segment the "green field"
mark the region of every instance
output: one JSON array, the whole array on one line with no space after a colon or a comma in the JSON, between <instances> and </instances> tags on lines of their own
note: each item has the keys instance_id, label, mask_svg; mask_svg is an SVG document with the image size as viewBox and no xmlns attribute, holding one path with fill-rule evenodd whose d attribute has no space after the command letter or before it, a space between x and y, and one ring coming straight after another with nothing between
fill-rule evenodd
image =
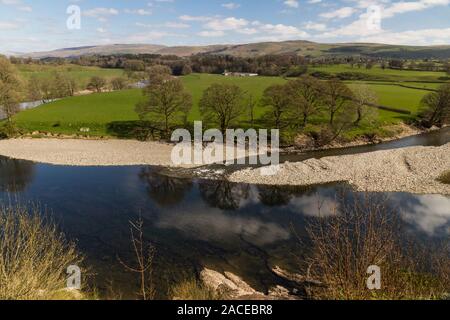
<instances>
[{"instance_id":1,"label":"green field","mask_svg":"<svg viewBox=\"0 0 450 320\"><path fill-rule=\"evenodd\" d=\"M20 127L30 131L39 131L69 134L79 133L80 128L87 127L91 130L90 135L97 136L111 135L107 130L108 124L117 122L136 121L138 117L134 110L136 104L144 99L141 90L136 89L107 93L95 94L68 98L45 105L35 109L22 112L15 116L15 121ZM190 121L201 119L198 104L203 91L213 83L232 83L236 84L259 100L265 88L273 84L280 84L288 81L281 78L272 77L240 78L225 77L217 75L193 74L182 78L186 88L193 96L194 106L189 116ZM418 110L421 99L429 91L401 87L393 84L385 83L367 83L378 94L381 105L408 110L414 115ZM381 111L380 116L381 124L388 124L397 123L406 117L393 112ZM261 106L256 109L256 117L260 117L266 111ZM358 82L349 82L349 87L354 87Z\"/></svg>"},{"instance_id":2,"label":"green field","mask_svg":"<svg viewBox=\"0 0 450 320\"><path fill-rule=\"evenodd\" d=\"M387 83L366 83L377 95L379 99L379 104L383 106L391 107L409 111L411 112L411 116L415 116L417 114L422 98L429 92L424 90L412 89L399 86ZM380 121L387 123L395 122L399 119L404 119L405 115L395 113L381 110L380 113ZM347 84L352 89L360 83L355 82L351 82Z\"/></svg>"},{"instance_id":3,"label":"green field","mask_svg":"<svg viewBox=\"0 0 450 320\"><path fill-rule=\"evenodd\" d=\"M108 123L119 121L133 121L138 120L138 116L134 111L135 106L143 97L141 90L135 89L106 93L97 93L89 95L73 97L68 98L44 105L35 109L24 111L15 116L15 120L19 127L23 128L29 131L39 131L68 134L78 133L80 128L87 127L91 130L90 135L98 136L107 135L106 127Z\"/></svg>"},{"instance_id":4,"label":"green field","mask_svg":"<svg viewBox=\"0 0 450 320\"><path fill-rule=\"evenodd\" d=\"M335 74L346 72L350 72L361 73L370 76L372 80L390 81L399 82L441 82L449 80L448 75L444 72L420 71L386 69L384 70L379 66L375 66L371 69L366 69L365 67L359 68L355 66L353 68L349 65L331 65L333 66L310 67L308 72L312 73L317 71Z\"/></svg>"},{"instance_id":5,"label":"green field","mask_svg":"<svg viewBox=\"0 0 450 320\"><path fill-rule=\"evenodd\" d=\"M276 77L239 78L229 77L225 77L220 75L200 74L193 74L188 76L183 77L183 82L187 90L192 94L194 106L189 118L191 120L196 120L201 118L198 106L199 102L204 91L206 89L213 83L229 83L238 85L243 90L247 93L253 95L255 100L259 101L265 89L274 84L281 84L286 83L286 80ZM260 116L264 110L259 107L256 111L256 117Z\"/></svg>"},{"instance_id":6,"label":"green field","mask_svg":"<svg viewBox=\"0 0 450 320\"><path fill-rule=\"evenodd\" d=\"M96 67L88 67L76 65L65 65L57 66L49 65L23 64L16 66L19 72L23 79L27 80L34 76L42 78L51 78L55 72L63 72L67 74L75 80L81 88L85 88L88 83L90 78L94 76L100 76L105 78L109 80L115 77L122 76L124 71L120 69L107 69Z\"/></svg>"}]
</instances>

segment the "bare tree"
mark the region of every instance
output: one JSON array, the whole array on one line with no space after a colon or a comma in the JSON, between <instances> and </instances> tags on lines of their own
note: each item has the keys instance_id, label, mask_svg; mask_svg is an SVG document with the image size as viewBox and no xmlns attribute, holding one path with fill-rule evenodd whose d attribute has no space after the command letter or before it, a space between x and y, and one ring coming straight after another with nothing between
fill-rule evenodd
<instances>
[{"instance_id":1,"label":"bare tree","mask_svg":"<svg viewBox=\"0 0 450 320\"><path fill-rule=\"evenodd\" d=\"M378 103L378 99L377 95L374 91L370 89L370 87L364 84L361 84L356 86L353 90L353 94L354 102L356 109L357 117L354 123L355 125L359 125L362 120L366 119L370 121L375 120L378 116L378 109L372 106Z\"/></svg>"},{"instance_id":2,"label":"bare tree","mask_svg":"<svg viewBox=\"0 0 450 320\"><path fill-rule=\"evenodd\" d=\"M117 77L111 80L111 85L112 89L116 91L125 89L127 86L127 82L126 78L121 77Z\"/></svg>"},{"instance_id":3,"label":"bare tree","mask_svg":"<svg viewBox=\"0 0 450 320\"><path fill-rule=\"evenodd\" d=\"M172 74L172 70L167 66L163 65L155 65L148 67L146 70L148 78L148 80L152 83L164 81L170 78Z\"/></svg>"},{"instance_id":4,"label":"bare tree","mask_svg":"<svg viewBox=\"0 0 450 320\"><path fill-rule=\"evenodd\" d=\"M243 92L237 85L223 84L213 84L207 89L206 89L200 102L200 110L207 122L218 124L221 131L224 132L234 123L239 119L243 112Z\"/></svg>"},{"instance_id":5,"label":"bare tree","mask_svg":"<svg viewBox=\"0 0 450 320\"><path fill-rule=\"evenodd\" d=\"M52 81L48 78L44 78L33 75L28 82L28 97L33 101L37 101L39 100L45 103L54 98L54 90L52 90Z\"/></svg>"},{"instance_id":6,"label":"bare tree","mask_svg":"<svg viewBox=\"0 0 450 320\"><path fill-rule=\"evenodd\" d=\"M445 125L450 123L450 84L445 84L440 87L437 92L433 92L429 94L424 97L421 103L421 116L425 121L426 125L431 126L435 125L440 126Z\"/></svg>"},{"instance_id":7,"label":"bare tree","mask_svg":"<svg viewBox=\"0 0 450 320\"><path fill-rule=\"evenodd\" d=\"M257 105L257 103L252 94L248 94L246 100L246 105L248 112L249 117L251 126L253 127L254 126L255 116L255 109Z\"/></svg>"},{"instance_id":8,"label":"bare tree","mask_svg":"<svg viewBox=\"0 0 450 320\"><path fill-rule=\"evenodd\" d=\"M320 112L323 106L323 87L319 80L310 76L303 76L294 81L290 81L287 85L287 92L291 99L291 110L293 119L301 118L300 126L306 127L308 121L311 116Z\"/></svg>"},{"instance_id":9,"label":"bare tree","mask_svg":"<svg viewBox=\"0 0 450 320\"><path fill-rule=\"evenodd\" d=\"M352 91L341 81L337 79L332 79L325 82L324 89L324 104L328 110L329 116L330 125L334 124L336 116L339 113L343 115L350 115L348 108L352 107L353 101L352 102L353 95Z\"/></svg>"},{"instance_id":10,"label":"bare tree","mask_svg":"<svg viewBox=\"0 0 450 320\"><path fill-rule=\"evenodd\" d=\"M90 90L94 90L99 93L102 92L107 83L105 79L101 77L97 76L95 76L91 78L89 83L88 84L87 88Z\"/></svg>"},{"instance_id":11,"label":"bare tree","mask_svg":"<svg viewBox=\"0 0 450 320\"><path fill-rule=\"evenodd\" d=\"M159 79L155 81L151 81L149 85L144 90L144 94L147 99L146 101L137 105L135 109L141 119L148 119L155 122L165 132L166 138L169 138L171 127L182 121L185 121L187 114L192 108L192 96L185 90L181 80L174 78L168 78L163 80L156 75L153 79Z\"/></svg>"},{"instance_id":12,"label":"bare tree","mask_svg":"<svg viewBox=\"0 0 450 320\"><path fill-rule=\"evenodd\" d=\"M51 87L50 91L52 92L52 98L61 98L75 95L76 87L76 81L67 74L58 72L53 75L53 78L51 82Z\"/></svg>"},{"instance_id":13,"label":"bare tree","mask_svg":"<svg viewBox=\"0 0 450 320\"><path fill-rule=\"evenodd\" d=\"M155 253L155 249L151 244L145 245L143 233L143 219L140 217L137 222L130 222L131 241L134 255L136 260L136 265L132 266L126 263L119 257L118 258L119 262L129 271L139 274L140 280L140 294L143 300L150 300L154 298L155 294L155 290L152 277L153 269L153 261Z\"/></svg>"},{"instance_id":14,"label":"bare tree","mask_svg":"<svg viewBox=\"0 0 450 320\"><path fill-rule=\"evenodd\" d=\"M267 117L273 121L275 125L275 128L280 129L289 123L288 118L288 114L292 106L291 99L288 92L286 85L274 85L269 87L264 91L263 96L260 102L262 106L269 107L270 109L267 113Z\"/></svg>"},{"instance_id":15,"label":"bare tree","mask_svg":"<svg viewBox=\"0 0 450 320\"><path fill-rule=\"evenodd\" d=\"M12 122L12 116L19 111L20 91L20 82L18 74L16 70L9 60L1 56L0 57L0 107L6 118L9 124Z\"/></svg>"}]
</instances>

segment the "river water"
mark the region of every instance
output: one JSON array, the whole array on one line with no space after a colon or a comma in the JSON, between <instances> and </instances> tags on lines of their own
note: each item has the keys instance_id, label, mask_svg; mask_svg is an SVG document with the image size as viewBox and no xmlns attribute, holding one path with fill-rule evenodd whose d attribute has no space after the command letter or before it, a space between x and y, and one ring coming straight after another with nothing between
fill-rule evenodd
<instances>
[{"instance_id":1,"label":"river water","mask_svg":"<svg viewBox=\"0 0 450 320\"><path fill-rule=\"evenodd\" d=\"M298 236L306 238L305 225L318 218L318 202L322 204L322 216L333 216L333 208L345 199L351 199L361 195L340 184L308 187L272 187L190 179L171 178L160 174L160 168L144 166L118 167L72 167L47 165L0 157L0 202L9 203L18 201L24 204L39 204L43 211L49 212L69 239L76 241L81 252L85 255L92 274L88 280L100 290L107 290L111 286L126 297L132 297L137 288L138 282L136 275L127 272L117 259L132 261L129 221L137 220L140 215L144 221L146 239L156 247L155 272L159 296L163 297L172 284L191 277L204 267L220 271L230 271L242 277L258 290L266 290L279 281L270 271L270 267L276 264L295 271L299 262L298 258L308 247L299 242ZM402 193L376 194L387 198L390 206L397 208L403 225L414 238L430 244L449 237L450 231L450 197L439 195L417 195ZM424 144L442 144L446 138L429 135ZM416 142L425 137L409 140Z\"/></svg>"},{"instance_id":2,"label":"river water","mask_svg":"<svg viewBox=\"0 0 450 320\"><path fill-rule=\"evenodd\" d=\"M20 103L19 106L20 111L22 111L35 108L47 103L49 103L60 99L54 99L52 100L44 101L38 100L40 101L24 102ZM6 118L6 116L0 107L0 120L2 120Z\"/></svg>"}]
</instances>

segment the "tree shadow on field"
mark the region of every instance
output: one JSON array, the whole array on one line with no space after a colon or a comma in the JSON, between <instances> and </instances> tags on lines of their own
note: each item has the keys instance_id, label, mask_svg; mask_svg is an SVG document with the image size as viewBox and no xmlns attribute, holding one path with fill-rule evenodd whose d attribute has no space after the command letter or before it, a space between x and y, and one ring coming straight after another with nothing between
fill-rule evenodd
<instances>
[{"instance_id":1,"label":"tree shadow on field","mask_svg":"<svg viewBox=\"0 0 450 320\"><path fill-rule=\"evenodd\" d=\"M136 139L141 141L145 141L151 139L155 140L160 138L161 134L160 130L151 125L151 123L147 121L118 121L114 122L111 122L106 125L106 129L108 134L114 137L122 139Z\"/></svg>"}]
</instances>

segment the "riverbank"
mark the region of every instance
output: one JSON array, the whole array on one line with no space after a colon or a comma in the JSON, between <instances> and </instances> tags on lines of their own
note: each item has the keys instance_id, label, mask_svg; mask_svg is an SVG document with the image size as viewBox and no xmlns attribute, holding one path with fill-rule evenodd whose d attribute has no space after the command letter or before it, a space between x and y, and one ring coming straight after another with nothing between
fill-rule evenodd
<instances>
[{"instance_id":1,"label":"riverbank","mask_svg":"<svg viewBox=\"0 0 450 320\"><path fill-rule=\"evenodd\" d=\"M406 138L441 130L446 127L445 125L443 128L433 127L429 129L421 128L403 123L389 126L385 128L390 134L386 136L378 137L377 136L371 137L359 137L349 141L334 141L325 146L315 146L314 141L310 136L304 135L297 137L295 144L292 146L284 148L283 151L288 154L295 154L301 152L319 151L355 147L362 146L375 145L383 143L390 142Z\"/></svg>"},{"instance_id":2,"label":"riverbank","mask_svg":"<svg viewBox=\"0 0 450 320\"><path fill-rule=\"evenodd\" d=\"M293 185L297 186L310 185L338 182L346 182L353 186L360 191L389 192L406 192L422 194L450 194L450 185L439 182L437 178L450 169L450 144L439 147L412 147L349 155L327 157L280 165L280 170L273 176L262 176L259 169L245 169L234 172L229 175L228 179L233 182L268 185ZM142 142L130 140L89 140L67 139L12 139L0 141L0 155L12 158L56 165L79 166L118 166L147 165L165 167L172 167L171 154L173 145L159 142ZM192 175L202 178L212 179L223 178L223 175L216 175L205 168L198 174L192 171Z\"/></svg>"},{"instance_id":3,"label":"riverbank","mask_svg":"<svg viewBox=\"0 0 450 320\"><path fill-rule=\"evenodd\" d=\"M131 140L94 140L45 138L41 139L22 138L18 139L0 140L0 155L12 158L56 165L79 166L123 166L140 165L163 166L171 166L171 154L173 145L159 142L142 142Z\"/></svg>"},{"instance_id":4,"label":"riverbank","mask_svg":"<svg viewBox=\"0 0 450 320\"><path fill-rule=\"evenodd\" d=\"M337 182L347 182L359 191L384 192L406 192L420 194L441 194L450 195L450 185L439 182L438 178L446 171L450 169L450 143L439 147L413 147L342 156L328 157L320 159L311 159L301 162L281 164L279 171L274 175L266 176L260 175L260 169L246 169L235 172L230 175L229 180L233 182L268 185L287 185L296 186L313 185Z\"/></svg>"}]
</instances>

